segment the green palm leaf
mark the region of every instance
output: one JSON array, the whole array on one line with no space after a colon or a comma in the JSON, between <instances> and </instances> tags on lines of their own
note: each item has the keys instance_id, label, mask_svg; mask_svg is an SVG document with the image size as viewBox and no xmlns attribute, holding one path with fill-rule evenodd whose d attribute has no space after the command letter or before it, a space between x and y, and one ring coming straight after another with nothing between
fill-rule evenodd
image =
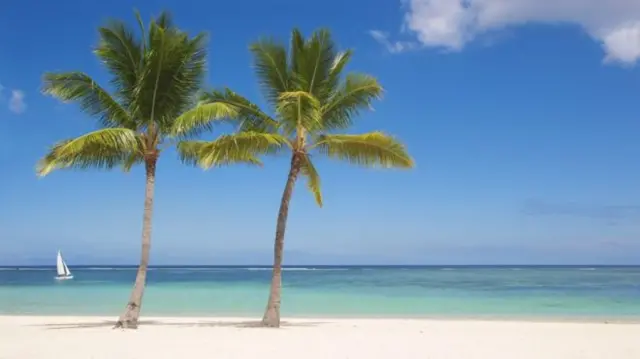
<instances>
[{"instance_id":1,"label":"green palm leaf","mask_svg":"<svg viewBox=\"0 0 640 359\"><path fill-rule=\"evenodd\" d=\"M305 60L304 55L304 51L306 42L302 34L299 29L292 29L289 51L289 62L290 70L289 68L291 79L290 86L287 90L303 89L306 90L305 87L300 86L301 80L300 70L303 66Z\"/></svg>"},{"instance_id":2,"label":"green palm leaf","mask_svg":"<svg viewBox=\"0 0 640 359\"><path fill-rule=\"evenodd\" d=\"M290 84L290 75L288 66L286 49L280 44L270 39L263 39L249 46L253 55L255 72L258 77L260 86L263 92L265 97L272 105L278 102L279 93L288 91Z\"/></svg>"},{"instance_id":3,"label":"green palm leaf","mask_svg":"<svg viewBox=\"0 0 640 359\"><path fill-rule=\"evenodd\" d=\"M342 76L342 72L349 62L353 54L353 50L345 50L337 53L329 70L328 76L326 80L326 86L327 90L330 95L336 91Z\"/></svg>"},{"instance_id":4,"label":"green palm leaf","mask_svg":"<svg viewBox=\"0 0 640 359\"><path fill-rule=\"evenodd\" d=\"M152 50L145 54L144 64L145 70L138 80L137 93L133 106L134 110L142 119L146 125L156 126L162 134L170 133L174 119L194 105L193 94L199 90L205 75L206 58L205 35L199 34L190 39L186 33L179 32L176 28L164 28L153 22L150 27L149 38L149 46Z\"/></svg>"},{"instance_id":5,"label":"green palm leaf","mask_svg":"<svg viewBox=\"0 0 640 359\"><path fill-rule=\"evenodd\" d=\"M133 98L139 76L143 70L144 44L136 38L133 32L124 22L117 20L111 20L107 26L99 28L100 42L98 46L94 51L104 65L112 76L111 83L115 90L115 96L125 107L129 107ZM136 14L139 20L140 22L139 14Z\"/></svg>"},{"instance_id":6,"label":"green palm leaf","mask_svg":"<svg viewBox=\"0 0 640 359\"><path fill-rule=\"evenodd\" d=\"M237 151L237 148L223 148L223 144L219 144L216 149L211 147L211 142L199 141L183 142L178 144L178 149L179 155L183 163L200 167L204 169L209 169L213 167L220 167L235 164L243 163L253 165L262 166L262 163L256 155L250 152Z\"/></svg>"},{"instance_id":7,"label":"green palm leaf","mask_svg":"<svg viewBox=\"0 0 640 359\"><path fill-rule=\"evenodd\" d=\"M272 134L256 132L240 132L235 134L219 136L215 141L183 141L178 144L178 151L183 162L193 165L197 165L206 169L213 167L217 167L237 163L261 164L257 156L264 154L275 153L280 150L283 146L291 146L287 139L276 134Z\"/></svg>"},{"instance_id":8,"label":"green palm leaf","mask_svg":"<svg viewBox=\"0 0 640 359\"><path fill-rule=\"evenodd\" d=\"M273 119L254 104L244 97L228 89L222 91L216 90L209 92L203 94L200 99L201 103L221 103L230 106L236 112L232 119L239 123L239 130L244 131L275 132L278 126L278 122Z\"/></svg>"},{"instance_id":9,"label":"green palm leaf","mask_svg":"<svg viewBox=\"0 0 640 359\"><path fill-rule=\"evenodd\" d=\"M309 155L306 154L301 157L301 172L307 179L307 186L309 190L313 194L317 204L321 207L323 206L323 202L322 198L320 178L318 173L313 164Z\"/></svg>"},{"instance_id":10,"label":"green palm leaf","mask_svg":"<svg viewBox=\"0 0 640 359\"><path fill-rule=\"evenodd\" d=\"M172 127L171 134L174 136L188 137L197 135L207 131L213 130L213 123L231 119L237 116L238 112L237 108L226 103L220 102L213 102L201 104L187 111L174 120Z\"/></svg>"},{"instance_id":11,"label":"green palm leaf","mask_svg":"<svg viewBox=\"0 0 640 359\"><path fill-rule=\"evenodd\" d=\"M315 131L320 128L322 124L321 119L320 104L319 100L309 93L304 91L295 91L291 92L281 92L276 110L280 116L282 124L286 133L292 133L299 129L303 129L309 132Z\"/></svg>"},{"instance_id":12,"label":"green palm leaf","mask_svg":"<svg viewBox=\"0 0 640 359\"><path fill-rule=\"evenodd\" d=\"M355 135L320 135L313 147L317 149L321 153L325 154L330 157L347 161L354 164L370 167L380 166L386 168L412 168L414 164L413 160L407 152L404 145L392 137L380 132L372 132L368 133Z\"/></svg>"},{"instance_id":13,"label":"green palm leaf","mask_svg":"<svg viewBox=\"0 0 640 359\"><path fill-rule=\"evenodd\" d=\"M132 168L132 167L136 165L141 164L144 162L144 154L138 151L134 152L129 154L124 160L121 166L122 166L122 170L125 172L129 172ZM144 147L142 143L140 143L140 148Z\"/></svg>"},{"instance_id":14,"label":"green palm leaf","mask_svg":"<svg viewBox=\"0 0 640 359\"><path fill-rule=\"evenodd\" d=\"M143 144L134 131L123 128L108 128L95 131L73 139L63 141L53 146L45 157L37 164L37 174L43 177L53 170L63 168L86 168L91 167L109 169L119 165L125 166L143 153Z\"/></svg>"},{"instance_id":15,"label":"green palm leaf","mask_svg":"<svg viewBox=\"0 0 640 359\"><path fill-rule=\"evenodd\" d=\"M322 110L323 128L328 131L339 129L346 129L353 125L353 119L359 115L362 110L367 109L371 109L371 103L375 100L380 98L383 90L375 78L369 75L357 74L348 74L345 80L328 99Z\"/></svg>"},{"instance_id":16,"label":"green palm leaf","mask_svg":"<svg viewBox=\"0 0 640 359\"><path fill-rule=\"evenodd\" d=\"M193 166L201 166L200 161L201 155L200 155L202 147L211 142L207 141L198 140L200 141L182 141L177 144L177 150L180 160L185 164Z\"/></svg>"},{"instance_id":17,"label":"green palm leaf","mask_svg":"<svg viewBox=\"0 0 640 359\"><path fill-rule=\"evenodd\" d=\"M295 56L296 58L295 71L297 88L309 92L319 99L324 100L329 93L328 89L325 85L335 57L334 44L329 31L326 29L321 29L314 32L309 39L304 42L304 46L293 48L298 52ZM297 33L296 36L301 36Z\"/></svg>"},{"instance_id":18,"label":"green palm leaf","mask_svg":"<svg viewBox=\"0 0 640 359\"><path fill-rule=\"evenodd\" d=\"M81 109L91 116L97 117L102 125L106 127L123 127L135 129L135 123L125 108L124 108L108 93L86 74L78 72L71 72L69 73L45 73L43 80L43 92L53 96L65 102L74 102L78 103Z\"/></svg>"}]
</instances>

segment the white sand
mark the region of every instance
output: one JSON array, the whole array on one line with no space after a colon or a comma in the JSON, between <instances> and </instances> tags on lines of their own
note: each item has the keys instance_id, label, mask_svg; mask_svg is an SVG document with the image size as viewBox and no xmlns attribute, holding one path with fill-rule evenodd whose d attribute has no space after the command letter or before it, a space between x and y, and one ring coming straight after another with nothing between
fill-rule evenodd
<instances>
[{"instance_id":1,"label":"white sand","mask_svg":"<svg viewBox=\"0 0 640 359\"><path fill-rule=\"evenodd\" d=\"M213 358L220 359L234 358L253 359L265 358L290 359L338 358L389 359L475 359L571 359L586 358L613 359L640 359L640 324L563 323L435 320L379 319L321 319L290 320L280 329L252 328L246 319L186 318L146 318L138 331L111 330L112 318L78 317L0 317L0 359L36 359L43 358L87 359L144 358L165 359Z\"/></svg>"}]
</instances>

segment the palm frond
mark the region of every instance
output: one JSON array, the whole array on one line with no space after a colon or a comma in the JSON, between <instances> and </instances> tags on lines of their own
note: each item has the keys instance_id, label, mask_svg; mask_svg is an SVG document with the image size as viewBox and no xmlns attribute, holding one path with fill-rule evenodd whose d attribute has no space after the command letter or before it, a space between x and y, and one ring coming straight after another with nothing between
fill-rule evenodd
<instances>
[{"instance_id":1,"label":"palm frond","mask_svg":"<svg viewBox=\"0 0 640 359\"><path fill-rule=\"evenodd\" d=\"M110 169L121 164L125 169L132 164L132 159L142 155L143 151L143 143L132 130L123 128L108 128L91 132L76 138L60 142L52 147L46 156L37 164L37 172L38 176L44 176L56 169L67 168L71 167L84 169L90 167Z\"/></svg>"},{"instance_id":2,"label":"palm frond","mask_svg":"<svg viewBox=\"0 0 640 359\"><path fill-rule=\"evenodd\" d=\"M173 123L171 133L172 136L187 137L195 136L207 131L212 131L214 122L220 122L224 120L228 120L236 117L238 113L237 108L226 103L220 102L213 102L211 103L202 103L179 116Z\"/></svg>"},{"instance_id":3,"label":"palm frond","mask_svg":"<svg viewBox=\"0 0 640 359\"><path fill-rule=\"evenodd\" d=\"M154 23L157 24L158 28L163 29L169 29L174 27L173 17L170 12L166 11L162 11L158 18L153 20Z\"/></svg>"},{"instance_id":4,"label":"palm frond","mask_svg":"<svg viewBox=\"0 0 640 359\"><path fill-rule=\"evenodd\" d=\"M322 207L323 203L321 189L320 177L312 162L309 154L306 154L301 157L301 172L307 179L307 186L314 196L315 200L319 207Z\"/></svg>"},{"instance_id":5,"label":"palm frond","mask_svg":"<svg viewBox=\"0 0 640 359\"><path fill-rule=\"evenodd\" d=\"M122 166L122 170L125 172L129 172L132 168L132 167L136 165L141 164L144 162L144 156L142 152L136 151L137 152L130 153L124 160L121 166ZM143 146L144 145L139 146L142 148Z\"/></svg>"},{"instance_id":6,"label":"palm frond","mask_svg":"<svg viewBox=\"0 0 640 359\"><path fill-rule=\"evenodd\" d=\"M177 143L177 149L178 155L181 161L185 164L192 166L200 166L200 151L203 145L210 143L210 141L196 140L189 141L182 141Z\"/></svg>"},{"instance_id":7,"label":"palm frond","mask_svg":"<svg viewBox=\"0 0 640 359\"><path fill-rule=\"evenodd\" d=\"M236 112L232 119L239 123L239 131L246 131L269 132L275 132L278 126L278 122L273 119L254 104L244 97L228 89L221 90L215 90L210 92L204 93L200 100L201 103L221 103L232 107Z\"/></svg>"},{"instance_id":8,"label":"palm frond","mask_svg":"<svg viewBox=\"0 0 640 359\"><path fill-rule=\"evenodd\" d=\"M334 58L328 74L326 86L327 90L330 95L337 90L342 76L342 72L349 62L353 54L353 50L346 50L340 52L336 54Z\"/></svg>"},{"instance_id":9,"label":"palm frond","mask_svg":"<svg viewBox=\"0 0 640 359\"><path fill-rule=\"evenodd\" d=\"M240 132L235 134L224 135L213 141L183 141L178 144L178 150L181 160L187 164L196 165L206 169L226 165L237 163L262 164L258 158L259 155L276 153L284 146L290 146L289 141L285 138L276 134L272 134L257 132Z\"/></svg>"},{"instance_id":10,"label":"palm frond","mask_svg":"<svg viewBox=\"0 0 640 359\"><path fill-rule=\"evenodd\" d=\"M289 49L289 62L291 77L291 86L290 90L301 89L305 89L299 84L301 83L299 74L301 69L303 68L303 64L305 59L304 54L305 45L305 41L304 37L299 29L295 28L292 30Z\"/></svg>"},{"instance_id":11,"label":"palm frond","mask_svg":"<svg viewBox=\"0 0 640 359\"><path fill-rule=\"evenodd\" d=\"M358 116L363 109L372 109L371 104L375 99L379 99L382 95L383 89L374 77L362 74L347 74L345 80L329 98L322 109L322 115L323 127L326 131L330 131L338 129L345 129L353 125L354 118Z\"/></svg>"},{"instance_id":12,"label":"palm frond","mask_svg":"<svg viewBox=\"0 0 640 359\"><path fill-rule=\"evenodd\" d=\"M151 124L158 127L161 133L170 133L174 119L194 105L194 95L200 88L205 75L206 57L205 34L199 34L192 37L172 26L167 14L163 14L157 21L151 23L149 29L149 41L143 64L144 70L138 81L136 99L133 107L136 114L140 116L147 126Z\"/></svg>"},{"instance_id":13,"label":"palm frond","mask_svg":"<svg viewBox=\"0 0 640 359\"><path fill-rule=\"evenodd\" d=\"M319 29L314 32L309 39L305 41L303 51L297 56L298 60L296 72L298 89L311 93L314 96L322 101L329 95L329 90L326 86L330 70L334 62L335 54L335 47L330 32L326 29Z\"/></svg>"},{"instance_id":14,"label":"palm frond","mask_svg":"<svg viewBox=\"0 0 640 359\"><path fill-rule=\"evenodd\" d=\"M128 113L113 97L86 74L78 72L72 72L68 73L45 73L43 80L43 93L51 95L65 102L74 102L78 103L81 109L89 115L97 117L102 125L106 127L123 127L135 129L135 123Z\"/></svg>"},{"instance_id":15,"label":"palm frond","mask_svg":"<svg viewBox=\"0 0 640 359\"><path fill-rule=\"evenodd\" d=\"M255 153L248 152L226 151L218 148L212 149L211 142L203 141L185 141L179 143L177 147L180 159L183 163L194 166L198 166L204 169L209 169L212 167L218 167L241 163L252 165L262 166L262 163Z\"/></svg>"},{"instance_id":16,"label":"palm frond","mask_svg":"<svg viewBox=\"0 0 640 359\"><path fill-rule=\"evenodd\" d=\"M280 116L283 127L286 133L292 133L298 128L302 128L309 132L313 132L317 129L321 128L322 123L321 118L321 110L319 100L309 93L304 91L281 92L276 110Z\"/></svg>"},{"instance_id":17,"label":"palm frond","mask_svg":"<svg viewBox=\"0 0 640 359\"><path fill-rule=\"evenodd\" d=\"M99 28L100 42L94 52L105 66L112 76L111 80L111 84L115 90L115 96L125 108L129 108L134 101L136 85L143 70L142 68L144 56L145 46L134 34L127 24L119 20L111 20L107 25ZM139 21L140 21L139 14L136 14Z\"/></svg>"},{"instance_id":18,"label":"palm frond","mask_svg":"<svg viewBox=\"0 0 640 359\"><path fill-rule=\"evenodd\" d=\"M255 71L262 91L266 99L274 106L278 101L279 93L288 91L290 84L290 72L287 61L287 53L285 47L271 39L263 39L249 46L252 53Z\"/></svg>"},{"instance_id":19,"label":"palm frond","mask_svg":"<svg viewBox=\"0 0 640 359\"><path fill-rule=\"evenodd\" d=\"M347 161L351 163L368 167L375 167L380 166L386 168L410 168L414 167L414 162L408 153L404 145L392 137L380 132L371 132L369 133L354 135L322 135L318 137L312 148L316 148L321 153L333 158Z\"/></svg>"},{"instance_id":20,"label":"palm frond","mask_svg":"<svg viewBox=\"0 0 640 359\"><path fill-rule=\"evenodd\" d=\"M146 32L147 32L145 28L144 22L140 13L138 9L134 9L134 16L135 14L137 24L140 31L141 36L140 45L142 49L142 52L145 53L147 48L146 39Z\"/></svg>"}]
</instances>

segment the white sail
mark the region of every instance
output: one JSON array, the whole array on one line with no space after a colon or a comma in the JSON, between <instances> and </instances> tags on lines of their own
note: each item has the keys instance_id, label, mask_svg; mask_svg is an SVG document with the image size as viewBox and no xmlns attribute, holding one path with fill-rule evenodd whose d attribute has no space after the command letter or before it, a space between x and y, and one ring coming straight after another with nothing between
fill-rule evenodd
<instances>
[{"instance_id":1,"label":"white sail","mask_svg":"<svg viewBox=\"0 0 640 359\"><path fill-rule=\"evenodd\" d=\"M65 276L70 276L71 274L71 273L66 264L66 261L65 263L63 259L64 270L65 272Z\"/></svg>"},{"instance_id":2,"label":"white sail","mask_svg":"<svg viewBox=\"0 0 640 359\"><path fill-rule=\"evenodd\" d=\"M66 274L66 266L62 258L60 250L59 252L58 250L56 263L57 271L58 276L65 276Z\"/></svg>"},{"instance_id":3,"label":"white sail","mask_svg":"<svg viewBox=\"0 0 640 359\"><path fill-rule=\"evenodd\" d=\"M57 273L59 277L68 277L72 274L71 273L63 259L60 251L58 251L57 256L56 265L57 269Z\"/></svg>"}]
</instances>

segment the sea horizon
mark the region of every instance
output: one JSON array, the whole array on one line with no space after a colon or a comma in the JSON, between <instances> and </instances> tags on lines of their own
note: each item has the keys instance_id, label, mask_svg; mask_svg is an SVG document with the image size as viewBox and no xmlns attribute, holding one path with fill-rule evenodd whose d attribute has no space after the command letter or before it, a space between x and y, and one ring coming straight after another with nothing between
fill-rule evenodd
<instances>
[{"instance_id":1,"label":"sea horizon","mask_svg":"<svg viewBox=\"0 0 640 359\"><path fill-rule=\"evenodd\" d=\"M583 264L302 264L282 265L282 268L349 268L378 268L382 269L387 268L391 269L396 268L414 268L418 269L422 268L426 269L433 268L476 268L480 269L485 268L576 268L584 267L605 268L640 268L640 264L598 264L587 263ZM159 264L155 265L149 265L148 268L238 268L271 268L273 264ZM86 269L97 268L138 268L138 264L68 264L70 268ZM14 268L27 269L34 268L55 269L55 264L50 264L30 265L26 264L18 265L0 265L0 269L10 269Z\"/></svg>"},{"instance_id":2,"label":"sea horizon","mask_svg":"<svg viewBox=\"0 0 640 359\"><path fill-rule=\"evenodd\" d=\"M341 318L467 318L572 321L640 321L640 265L583 265L286 265L283 274L282 315L288 317ZM179 317L259 317L267 300L272 266L259 264L241 265L190 265L155 265L149 267L143 312L144 316ZM61 281L55 279L55 267L51 265L25 266L0 266L0 315L114 316L119 313L127 300L136 271L136 265L104 265L69 265L73 279Z\"/></svg>"}]
</instances>

